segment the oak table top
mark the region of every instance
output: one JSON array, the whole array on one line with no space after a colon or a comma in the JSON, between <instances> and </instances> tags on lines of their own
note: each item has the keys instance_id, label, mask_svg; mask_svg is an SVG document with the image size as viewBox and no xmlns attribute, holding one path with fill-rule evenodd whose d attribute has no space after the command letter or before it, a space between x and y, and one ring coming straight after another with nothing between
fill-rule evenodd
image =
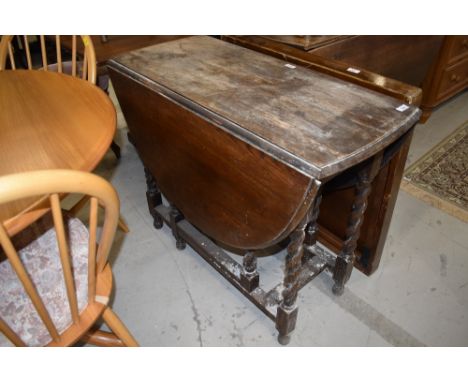
<instances>
[{"instance_id":1,"label":"oak table top","mask_svg":"<svg viewBox=\"0 0 468 382\"><path fill-rule=\"evenodd\" d=\"M317 179L322 179L344 170L379 152L411 128L418 119L420 111L416 106L403 105L396 99L339 79L305 68L288 64L281 60L232 44L209 37L195 36L161 44L129 52L110 61L110 66L132 77L192 110L232 134L304 174Z\"/></svg>"},{"instance_id":2,"label":"oak table top","mask_svg":"<svg viewBox=\"0 0 468 382\"><path fill-rule=\"evenodd\" d=\"M66 75L52 72L21 70L14 71L0 71L0 176L19 172L43 169L70 169L86 171L92 171L106 153L114 136L116 125L116 114L114 106L106 94L97 87L86 81ZM0 221L5 221L8 229L18 224L14 219L19 213L31 207L37 200L25 200L0 206Z\"/></svg>"}]
</instances>

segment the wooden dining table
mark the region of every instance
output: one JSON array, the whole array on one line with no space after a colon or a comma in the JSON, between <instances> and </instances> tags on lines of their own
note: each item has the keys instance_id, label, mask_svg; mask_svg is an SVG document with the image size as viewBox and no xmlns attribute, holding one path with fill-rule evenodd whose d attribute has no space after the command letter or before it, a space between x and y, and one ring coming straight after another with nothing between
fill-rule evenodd
<instances>
[{"instance_id":1,"label":"wooden dining table","mask_svg":"<svg viewBox=\"0 0 468 382\"><path fill-rule=\"evenodd\" d=\"M85 171L92 171L104 156L112 141L116 127L116 111L109 97L95 85L81 79L55 72L34 70L0 71L0 176L27 171L50 169L69 169ZM42 207L43 199L36 198L0 205L0 221L4 221L6 228L11 235L18 232L44 213L46 209Z\"/></svg>"},{"instance_id":2,"label":"wooden dining table","mask_svg":"<svg viewBox=\"0 0 468 382\"><path fill-rule=\"evenodd\" d=\"M280 344L287 344L296 324L298 291L324 270L333 272L333 293L340 295L351 275L356 255L356 249L373 181L404 143L408 142L421 113L417 107L346 81L235 45L206 36L194 36L133 51L117 57L109 62L109 71L115 91L128 125L131 138L145 167L148 206L156 230L167 224L174 234L176 248L182 250L189 245L276 324ZM320 247L318 218L321 213L322 196L345 187L352 189L352 199L341 223L346 227L342 248L335 254L329 254ZM257 258L276 254L275 249L287 243L288 248L282 267L284 279L269 291L259 281L265 270L257 266ZM169 203L163 203L162 195Z\"/></svg>"}]
</instances>

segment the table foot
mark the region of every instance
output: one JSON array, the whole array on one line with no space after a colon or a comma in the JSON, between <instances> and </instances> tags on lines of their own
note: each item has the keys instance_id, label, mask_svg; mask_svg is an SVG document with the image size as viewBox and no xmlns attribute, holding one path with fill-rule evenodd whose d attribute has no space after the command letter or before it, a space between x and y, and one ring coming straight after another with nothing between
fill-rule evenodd
<instances>
[{"instance_id":1,"label":"table foot","mask_svg":"<svg viewBox=\"0 0 468 382\"><path fill-rule=\"evenodd\" d=\"M159 230L160 229L163 227L163 219L161 217L157 216L156 215L153 219L153 224L154 228Z\"/></svg>"},{"instance_id":2,"label":"table foot","mask_svg":"<svg viewBox=\"0 0 468 382\"><path fill-rule=\"evenodd\" d=\"M344 292L344 285L340 285L336 283L335 283L332 288L332 290L333 294L337 296L341 296Z\"/></svg>"},{"instance_id":3,"label":"table foot","mask_svg":"<svg viewBox=\"0 0 468 382\"><path fill-rule=\"evenodd\" d=\"M172 204L171 203L170 218L170 224L174 238L176 239L176 248L179 250L184 250L186 247L186 242L183 240L178 231L177 223L182 220L184 219L184 217L180 211Z\"/></svg>"},{"instance_id":4,"label":"table foot","mask_svg":"<svg viewBox=\"0 0 468 382\"><path fill-rule=\"evenodd\" d=\"M145 167L144 169L147 186L147 190L146 194L149 211L153 218L153 224L154 228L159 229L163 228L163 220L156 211L157 206L162 205L162 196L155 179L149 170Z\"/></svg>"},{"instance_id":5,"label":"table foot","mask_svg":"<svg viewBox=\"0 0 468 382\"><path fill-rule=\"evenodd\" d=\"M296 324L298 312L298 308L294 307L290 308L286 307L283 304L278 307L277 311L276 320L276 328L278 331L278 339L279 343L283 345L287 345L290 340L290 334L294 331Z\"/></svg>"},{"instance_id":6,"label":"table foot","mask_svg":"<svg viewBox=\"0 0 468 382\"><path fill-rule=\"evenodd\" d=\"M181 240L176 240L176 248L179 250L184 250L186 247L186 245L185 241Z\"/></svg>"},{"instance_id":7,"label":"table foot","mask_svg":"<svg viewBox=\"0 0 468 382\"><path fill-rule=\"evenodd\" d=\"M277 338L279 343L284 346L289 344L290 342L291 337L288 335L278 335L278 337Z\"/></svg>"}]
</instances>

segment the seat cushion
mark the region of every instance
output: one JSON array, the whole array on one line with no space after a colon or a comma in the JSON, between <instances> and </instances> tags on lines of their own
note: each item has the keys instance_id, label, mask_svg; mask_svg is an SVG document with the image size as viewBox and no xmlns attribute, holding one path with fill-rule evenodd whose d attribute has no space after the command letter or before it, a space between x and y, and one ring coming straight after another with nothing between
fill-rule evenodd
<instances>
[{"instance_id":1,"label":"seat cushion","mask_svg":"<svg viewBox=\"0 0 468 382\"><path fill-rule=\"evenodd\" d=\"M49 213L32 225L15 236L12 241L26 270L31 278L49 313L59 333L63 332L70 326L72 322L61 263L56 235L51 214ZM9 261L0 262L0 316L10 327L28 346L42 346L47 344L52 340L45 326L41 320ZM64 214L65 227L73 271L79 311L81 312L87 305L87 297L88 241L89 237L88 230L79 219ZM0 335L0 346L10 346L10 342Z\"/></svg>"}]
</instances>

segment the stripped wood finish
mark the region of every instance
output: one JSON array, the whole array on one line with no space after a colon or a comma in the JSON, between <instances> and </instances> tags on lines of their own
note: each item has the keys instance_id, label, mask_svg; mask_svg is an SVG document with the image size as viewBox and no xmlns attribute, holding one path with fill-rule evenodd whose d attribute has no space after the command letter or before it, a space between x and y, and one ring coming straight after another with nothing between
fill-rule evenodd
<instances>
[{"instance_id":1,"label":"stripped wood finish","mask_svg":"<svg viewBox=\"0 0 468 382\"><path fill-rule=\"evenodd\" d=\"M425 64L417 66L422 61L430 61L431 46L437 38L429 36L424 44L416 35L406 40L404 36L395 36L388 38L384 36L361 36L362 40L375 38L375 43L371 46L365 44L357 47L355 54L364 59L376 60L371 67L375 69L386 67L385 73L369 71L366 62L350 62L342 57L340 61L320 55L322 48L305 51L291 45L284 40L274 41L268 36L222 36L223 40L245 47L258 52L282 59L288 63L301 66L327 74L395 98L412 105L420 106L422 98L422 90L412 85L419 84L416 73L424 69ZM405 142L390 162L382 168L372 184L372 191L358 243L355 266L367 275L372 274L378 267L389 226L400 183L409 145L411 141L411 134L405 133ZM342 188L324 194L320 217L318 222L320 226L319 239L322 243L335 252L339 252L345 239L347 213L351 208L355 192L350 188ZM397 76L400 81L388 77L390 68L396 65L401 76L406 73L413 77L410 85L403 82L403 77ZM324 49L345 45L353 37L347 36L339 42L324 45ZM412 41L416 43L415 49L401 60L395 59L401 54L409 53L405 49L410 46ZM377 43L393 41L397 44L388 46ZM390 54L390 60L385 59ZM287 40L289 36L282 36Z\"/></svg>"},{"instance_id":2,"label":"stripped wood finish","mask_svg":"<svg viewBox=\"0 0 468 382\"><path fill-rule=\"evenodd\" d=\"M190 37L134 51L112 60L111 66L136 78L147 86L160 87L159 92L165 92L161 87L183 96L180 102L220 125L231 133L309 176L319 178L325 178L360 162L381 150L400 136L416 122L420 113L418 108L410 105L403 113L395 109L402 103L392 98L302 67L289 67L281 60L254 52L250 50L208 37Z\"/></svg>"},{"instance_id":3,"label":"stripped wood finish","mask_svg":"<svg viewBox=\"0 0 468 382\"><path fill-rule=\"evenodd\" d=\"M406 103L419 106L422 99L422 93L421 89L416 87L371 71L359 66L357 68L353 66L351 72L349 63L334 60L315 54L313 49L309 52L297 48L279 41L274 41L264 36L222 36L223 40L275 57L295 65L299 65L361 86L367 88L374 90L380 93L389 95Z\"/></svg>"}]
</instances>

